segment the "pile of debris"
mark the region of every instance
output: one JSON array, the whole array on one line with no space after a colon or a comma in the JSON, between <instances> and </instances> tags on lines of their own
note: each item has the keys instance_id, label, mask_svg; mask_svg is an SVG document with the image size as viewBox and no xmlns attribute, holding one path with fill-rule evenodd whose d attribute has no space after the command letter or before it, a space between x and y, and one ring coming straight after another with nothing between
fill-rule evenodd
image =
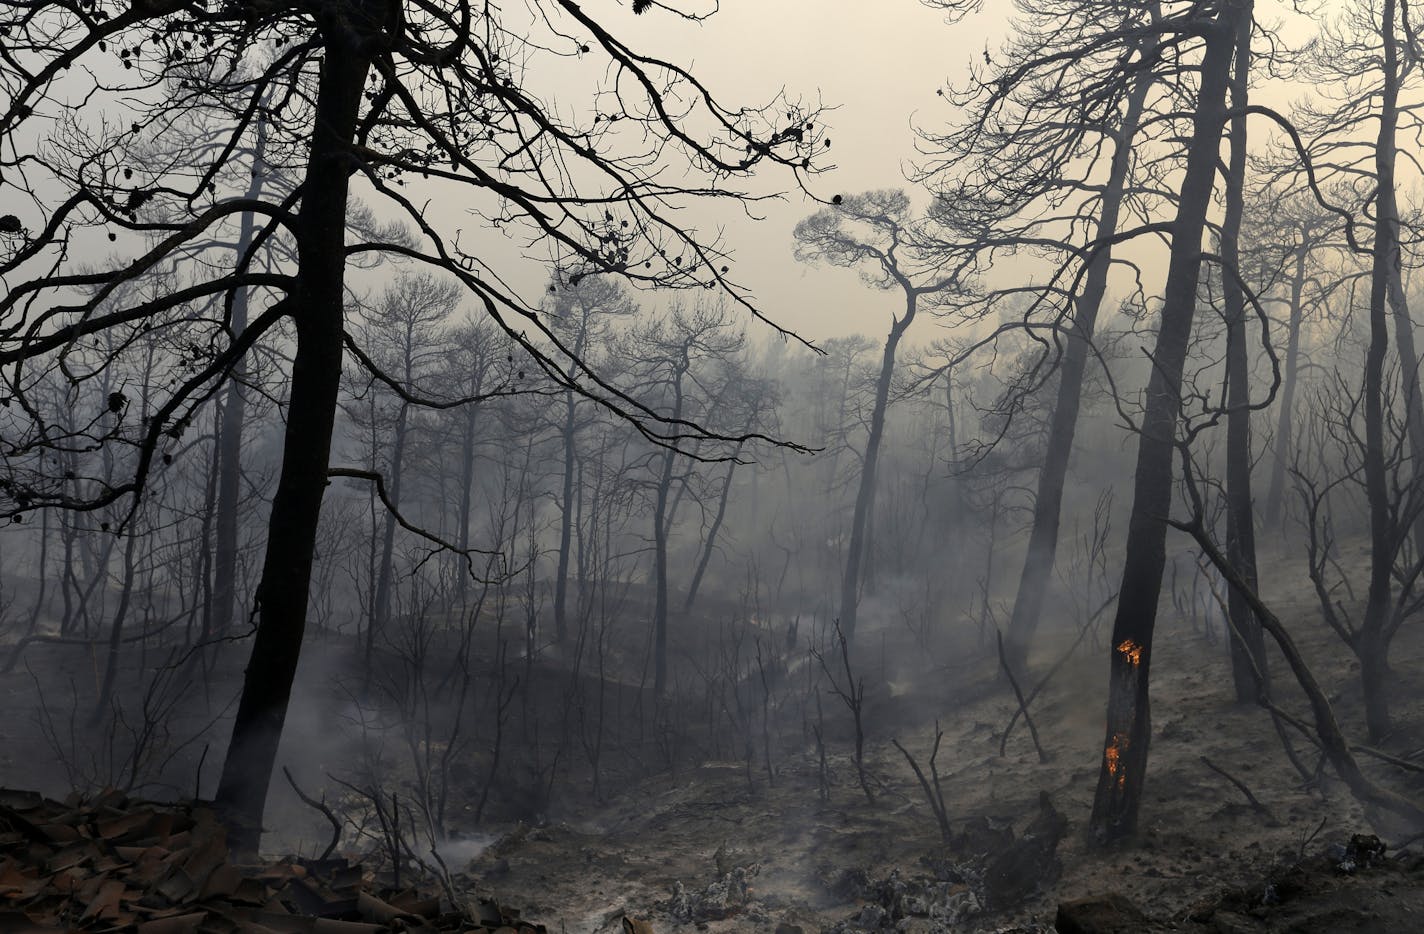
<instances>
[{"instance_id":1,"label":"pile of debris","mask_svg":"<svg viewBox=\"0 0 1424 934\"><path fill-rule=\"evenodd\" d=\"M1294 858L1244 886L1210 896L1175 918L1156 918L1120 893L1113 893L1060 903L1054 925L1058 934L1160 934L1194 932L1205 934L1295 934L1306 931L1420 931L1420 918L1424 916L1424 857L1408 851L1389 856L1385 844L1372 834L1355 834L1347 841L1333 842L1315 856Z\"/></svg>"},{"instance_id":2,"label":"pile of debris","mask_svg":"<svg viewBox=\"0 0 1424 934\"><path fill-rule=\"evenodd\" d=\"M861 907L855 915L825 929L828 934L851 934L861 932L915 932L919 934L938 934L962 929L964 922L984 909L978 880L956 872L937 872L935 877L907 876L893 869L883 878L870 880L865 873L852 870L845 873L833 888L839 896L862 901Z\"/></svg>"},{"instance_id":3,"label":"pile of debris","mask_svg":"<svg viewBox=\"0 0 1424 934\"><path fill-rule=\"evenodd\" d=\"M1404 850L1390 857L1385 844L1374 834L1358 833L1348 839L1329 843L1318 854L1281 865L1260 880L1193 907L1187 914L1187 919L1218 932L1353 931L1357 930L1400 931L1420 929L1420 918L1424 916L1424 856Z\"/></svg>"},{"instance_id":4,"label":"pile of debris","mask_svg":"<svg viewBox=\"0 0 1424 934\"><path fill-rule=\"evenodd\" d=\"M749 923L768 923L770 919L766 911L754 901L752 881L761 870L758 863L731 867L721 866L719 858L719 869L725 869L713 883L700 890L690 890L680 881L674 882L670 899L659 907L681 922L697 924L741 916Z\"/></svg>"},{"instance_id":5,"label":"pile of debris","mask_svg":"<svg viewBox=\"0 0 1424 934\"><path fill-rule=\"evenodd\" d=\"M893 869L886 877L873 881L865 871L847 871L830 888L840 898L863 902L857 914L828 929L833 934L856 932L923 932L929 934L959 930L974 915L1015 907L1054 884L1063 869L1056 851L1069 825L1046 794L1039 794L1037 813L1017 837L1011 822L984 817L971 818L949 839L947 848L923 859L931 874L910 876Z\"/></svg>"},{"instance_id":6,"label":"pile of debris","mask_svg":"<svg viewBox=\"0 0 1424 934\"><path fill-rule=\"evenodd\" d=\"M225 831L211 810L197 805L161 805L136 800L114 790L88 800L73 796L61 804L29 792L0 789L0 930L14 934L56 934L67 931L134 932L138 934L384 934L388 932L490 934L544 934L544 927L520 921L516 913L475 899L457 912L435 893L418 888L378 889L373 875L345 859L306 860L290 859L271 864L239 867L230 862Z\"/></svg>"}]
</instances>

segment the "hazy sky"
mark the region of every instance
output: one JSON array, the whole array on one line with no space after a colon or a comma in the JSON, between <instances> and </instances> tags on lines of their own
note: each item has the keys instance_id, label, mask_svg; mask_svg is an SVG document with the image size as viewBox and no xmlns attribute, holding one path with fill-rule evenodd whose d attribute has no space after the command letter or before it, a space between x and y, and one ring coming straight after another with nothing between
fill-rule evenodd
<instances>
[{"instance_id":1,"label":"hazy sky","mask_svg":"<svg viewBox=\"0 0 1424 934\"><path fill-rule=\"evenodd\" d=\"M781 88L813 99L818 95L829 108L834 170L813 181L818 195L906 185L905 170L915 155L915 127L944 127L955 115L936 89L964 81L969 63L1004 41L1014 10L1007 0L986 0L983 11L960 24L947 25L942 13L914 0L885 0L872 4L841 0L722 0L719 11L703 23L688 23L656 9L639 18L627 14L617 21L621 34L641 47L687 65L726 102L761 103ZM814 340L858 331L880 336L900 303L897 296L866 289L853 272L794 262L791 229L816 206L793 191L784 202L765 207L765 222L730 225L725 242L735 252L734 277L753 289L758 304L779 322ZM1310 18L1296 16L1283 4L1257 0L1257 16L1282 30L1290 41L1299 41L1311 27L1309 21L1344 7L1344 0L1321 0ZM1253 92L1274 105L1285 106L1296 91L1262 87ZM932 340L934 324L917 325L918 340ZM1268 127L1255 125L1251 133L1263 135ZM1144 243L1132 251L1160 249Z\"/></svg>"},{"instance_id":2,"label":"hazy sky","mask_svg":"<svg viewBox=\"0 0 1424 934\"><path fill-rule=\"evenodd\" d=\"M888 0L870 5L850 0L723 0L719 12L701 24L686 23L656 10L629 20L626 35L670 58L694 65L693 71L728 102L761 103L781 88L836 109L827 115L834 169L812 182L819 196L904 185L904 168L914 153L913 121L925 126L943 125L950 109L935 93L947 80L960 81L972 57L981 54L988 36L1006 24L1008 3L987 4L1000 10L952 27L944 23L943 14L912 0ZM783 203L765 206L766 221L759 224L744 223L728 229L726 243L734 250L736 279L754 289L756 300L774 319L814 340L859 331L879 336L900 304L898 297L865 288L853 272L797 263L792 259L792 231L797 221L818 207L793 191Z\"/></svg>"},{"instance_id":3,"label":"hazy sky","mask_svg":"<svg viewBox=\"0 0 1424 934\"><path fill-rule=\"evenodd\" d=\"M836 168L812 179L812 190L822 198L874 188L905 187L905 171L915 152L913 125L944 127L951 109L935 92L949 81L959 83L988 40L997 46L1007 22L1008 4L988 4L997 10L955 27L945 24L943 14L914 0L884 0L869 14L865 3L840 0L722 0L717 14L695 23L656 8L634 17L628 3L588 2L590 12L634 49L685 66L727 107L760 107L779 94L829 108L821 122L833 143L821 163ZM797 222L820 206L797 190L792 173L769 165L748 186L759 192L786 191L785 200L758 203L754 209L764 220L754 221L727 205L708 213L699 205L678 218L698 229L704 241L724 223L721 245L731 252L731 279L751 289L757 306L772 319L814 341L855 332L883 335L902 300L862 285L856 272L802 264L794 261L792 231ZM525 247L466 217L463 196L452 201L435 194L428 209L446 215L443 226L463 229L466 244L475 248L536 304L548 279L547 255L534 247L530 263L516 260ZM567 59L560 74L539 73L537 80L562 110L590 107L596 84L607 79L599 57L583 62ZM771 329L753 324L752 336L771 335ZM508 19L516 26L520 16L512 9ZM510 261L524 267L512 272Z\"/></svg>"},{"instance_id":4,"label":"hazy sky","mask_svg":"<svg viewBox=\"0 0 1424 934\"><path fill-rule=\"evenodd\" d=\"M874 188L908 187L904 174L916 155L914 127L943 128L957 116L936 90L964 82L969 64L1004 41L1013 9L1008 2L987 0L984 11L959 24L947 24L942 13L914 0L884 0L872 6L847 0L722 0L717 14L695 23L656 8L635 17L627 5L605 0L589 8L629 46L688 67L726 106L759 106L782 92L831 108L821 123L829 127L831 171L812 179L812 189L822 197ZM865 288L854 271L802 264L793 260L792 228L818 206L795 189L790 174L769 166L752 185L760 191L783 190L787 197L754 208L765 219L753 222L739 212L689 210L682 219L706 238L724 223L722 243L732 254L732 279L752 289L756 304L774 320L816 342L856 331L880 338L902 302L897 295ZM566 73L553 76L552 90L560 106L587 107L599 76L571 60ZM518 246L464 222L455 223L483 240L481 247L496 264L502 254L511 260ZM530 262L525 275L510 275L535 303L547 278L546 266ZM1136 260L1148 262L1161 245L1141 244L1130 249ZM910 337L916 342L935 339L934 323L926 321ZM1276 17L1279 4L1257 2L1258 16ZM1259 88L1276 105L1287 104L1279 89ZM1299 23L1286 31L1294 38L1305 35ZM999 266L997 275L1015 276L1018 270ZM1333 0L1318 7L1325 12L1344 4ZM1029 260L1024 259L1023 277L1033 275ZM753 336L771 332L754 324Z\"/></svg>"}]
</instances>

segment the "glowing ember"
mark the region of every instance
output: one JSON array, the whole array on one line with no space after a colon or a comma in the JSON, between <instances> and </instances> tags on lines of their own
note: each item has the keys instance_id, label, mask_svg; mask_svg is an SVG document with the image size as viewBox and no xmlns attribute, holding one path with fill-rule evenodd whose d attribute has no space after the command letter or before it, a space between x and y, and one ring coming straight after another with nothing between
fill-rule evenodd
<instances>
[{"instance_id":1,"label":"glowing ember","mask_svg":"<svg viewBox=\"0 0 1424 934\"><path fill-rule=\"evenodd\" d=\"M1117 646L1117 651L1121 653L1134 667L1140 664L1143 650L1142 646L1130 639L1127 639Z\"/></svg>"},{"instance_id":2,"label":"glowing ember","mask_svg":"<svg viewBox=\"0 0 1424 934\"><path fill-rule=\"evenodd\" d=\"M1114 777L1119 786L1123 785L1126 779L1125 770L1121 769L1121 758L1122 752L1126 745L1126 736L1122 733L1115 733L1112 740L1105 749L1105 760L1110 775Z\"/></svg>"}]
</instances>

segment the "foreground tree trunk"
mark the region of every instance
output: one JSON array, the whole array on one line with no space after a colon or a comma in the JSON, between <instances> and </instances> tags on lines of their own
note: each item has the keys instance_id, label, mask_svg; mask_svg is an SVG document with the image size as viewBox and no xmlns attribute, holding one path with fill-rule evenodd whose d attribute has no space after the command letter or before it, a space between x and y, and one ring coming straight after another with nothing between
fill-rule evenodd
<instances>
[{"instance_id":1,"label":"foreground tree trunk","mask_svg":"<svg viewBox=\"0 0 1424 934\"><path fill-rule=\"evenodd\" d=\"M1388 630L1393 611L1392 576L1396 551L1394 540L1396 529L1385 452L1384 375L1388 342L1390 280L1399 265L1398 219L1395 198L1396 127L1398 119L1399 65L1395 34L1396 0L1382 0L1381 34L1383 83L1375 157L1376 180L1374 236L1369 314L1370 336L1365 365L1365 447L1363 464L1370 525L1371 563L1365 613L1353 647L1360 661L1367 727L1371 741L1379 741L1390 731L1391 721L1388 699Z\"/></svg>"},{"instance_id":2,"label":"foreground tree trunk","mask_svg":"<svg viewBox=\"0 0 1424 934\"><path fill-rule=\"evenodd\" d=\"M1135 833L1146 768L1150 733L1149 676L1154 629L1165 559L1165 538L1172 501L1174 439L1181 406L1181 380L1193 322L1201 260L1201 242L1218 163L1231 61L1240 20L1250 16L1251 0L1226 0L1214 20L1207 24L1196 111L1175 223L1160 326L1142 420L1124 568L1111 645L1106 737L1090 826L1091 837L1099 844L1115 843Z\"/></svg>"},{"instance_id":3,"label":"foreground tree trunk","mask_svg":"<svg viewBox=\"0 0 1424 934\"><path fill-rule=\"evenodd\" d=\"M1131 92L1115 144L1109 177L1103 195L1094 240L1099 245L1089 264L1066 336L1066 345L1059 368L1059 380L1035 499L1032 530L1006 638L1006 660L1015 672L1022 671L1027 662L1028 651L1041 618L1044 600L1054 567L1059 536L1064 486L1072 453L1088 356L1112 261L1111 238L1116 234L1132 153L1146 99L1153 82L1149 72L1138 79Z\"/></svg>"},{"instance_id":4,"label":"foreground tree trunk","mask_svg":"<svg viewBox=\"0 0 1424 934\"><path fill-rule=\"evenodd\" d=\"M1233 113L1230 131L1231 144L1226 193L1226 208L1221 234L1223 292L1227 330L1227 355L1228 411L1226 467L1227 530L1226 555L1253 593L1257 590L1257 564L1252 487L1251 417L1245 298L1240 279L1239 238L1244 207L1244 187L1247 153L1247 125L1248 83L1251 60L1251 17L1243 17L1239 25L1231 93ZM1232 587L1228 593L1229 637L1236 701L1242 704L1253 704L1269 693L1269 677L1263 630L1241 589Z\"/></svg>"},{"instance_id":5,"label":"foreground tree trunk","mask_svg":"<svg viewBox=\"0 0 1424 934\"><path fill-rule=\"evenodd\" d=\"M292 300L296 339L281 469L273 501L264 564L257 593L258 626L216 798L231 831L230 844L239 856L255 855L261 838L261 820L301 649L318 523L325 488L342 365L345 223L354 134L370 61L364 43L396 14L385 0L367 0L325 13L324 48L312 130L312 141L296 226L299 278ZM341 10L347 11L351 21L341 22Z\"/></svg>"}]
</instances>

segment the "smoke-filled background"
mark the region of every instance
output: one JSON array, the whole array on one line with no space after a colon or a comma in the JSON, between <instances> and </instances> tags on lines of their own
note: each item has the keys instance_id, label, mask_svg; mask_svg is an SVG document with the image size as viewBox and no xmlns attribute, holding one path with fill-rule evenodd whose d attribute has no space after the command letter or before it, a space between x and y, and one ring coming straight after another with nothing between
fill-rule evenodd
<instances>
[{"instance_id":1,"label":"smoke-filled background","mask_svg":"<svg viewBox=\"0 0 1424 934\"><path fill-rule=\"evenodd\" d=\"M0 692L0 784L86 801L108 789L165 801L215 800L244 859L337 852L389 882L424 878L450 898L492 895L555 929L656 930L1044 930L1058 902L1124 890L1154 917L1208 925L1291 900L1261 874L1361 833L1403 851L1421 835L1419 575L1424 571L1424 418L1416 349L1419 48L1407 3L1049 3L988 6L949 1L918 4L526 5L456 24L428 3L385 21L358 2L318 16L294 4L13 14L4 67L0 335ZM1376 859L1358 839L1328 854L1341 879Z\"/></svg>"}]
</instances>

